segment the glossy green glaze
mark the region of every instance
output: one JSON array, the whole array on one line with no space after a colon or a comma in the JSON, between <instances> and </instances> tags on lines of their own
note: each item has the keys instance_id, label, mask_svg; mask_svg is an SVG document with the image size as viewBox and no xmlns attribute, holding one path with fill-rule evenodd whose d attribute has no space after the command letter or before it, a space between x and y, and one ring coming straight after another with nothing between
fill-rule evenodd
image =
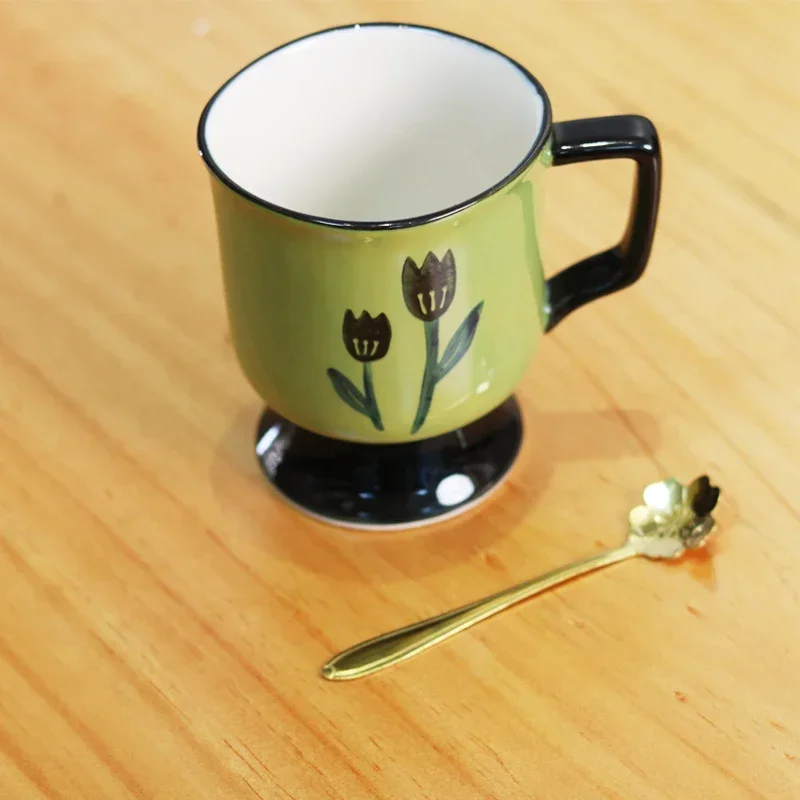
<instances>
[{"instance_id":1,"label":"glossy green glaze","mask_svg":"<svg viewBox=\"0 0 800 800\"><path fill-rule=\"evenodd\" d=\"M459 428L491 411L512 393L525 372L545 327L545 293L537 230L542 175L551 158L548 145L521 177L473 206L436 222L392 230L356 231L295 220L252 203L212 177L227 306L234 347L248 381L271 408L306 429L340 439L384 443L426 438ZM434 321L429 321L432 301L443 313ZM428 385L430 402L421 401ZM415 299L421 312L410 313ZM409 258L419 272L410 272Z\"/></svg>"}]
</instances>

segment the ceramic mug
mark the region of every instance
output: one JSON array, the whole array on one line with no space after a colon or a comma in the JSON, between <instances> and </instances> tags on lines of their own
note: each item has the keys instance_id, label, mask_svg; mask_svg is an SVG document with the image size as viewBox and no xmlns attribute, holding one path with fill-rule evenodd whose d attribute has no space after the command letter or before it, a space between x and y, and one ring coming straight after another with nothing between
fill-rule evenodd
<instances>
[{"instance_id":1,"label":"ceramic mug","mask_svg":"<svg viewBox=\"0 0 800 800\"><path fill-rule=\"evenodd\" d=\"M380 444L425 440L465 427L502 404L519 383L543 334L582 304L630 285L642 275L651 250L659 201L661 164L656 130L646 118L630 115L552 123L549 98L539 81L517 62L486 45L449 32L413 25L377 23L326 29L281 46L241 69L214 94L201 114L198 137L200 152L210 172L232 342L247 379L272 410L304 430L340 441ZM545 280L540 254L538 228L543 176L549 166L611 158L634 159L637 169L630 221L621 242Z\"/></svg>"}]
</instances>

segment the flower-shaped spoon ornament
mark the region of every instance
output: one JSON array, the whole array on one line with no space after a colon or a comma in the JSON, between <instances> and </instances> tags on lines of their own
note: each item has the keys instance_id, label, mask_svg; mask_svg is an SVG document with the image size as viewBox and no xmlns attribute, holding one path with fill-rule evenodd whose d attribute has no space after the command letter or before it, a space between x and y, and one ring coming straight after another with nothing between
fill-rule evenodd
<instances>
[{"instance_id":1,"label":"flower-shaped spoon ornament","mask_svg":"<svg viewBox=\"0 0 800 800\"><path fill-rule=\"evenodd\" d=\"M677 558L687 550L698 549L705 545L715 526L711 513L716 506L721 491L702 475L686 487L673 478L646 486L643 497L645 504L634 507L629 514L629 527L627 539L620 547L599 553L460 608L379 636L352 647L334 657L323 666L322 675L329 680L350 680L368 675L407 659L504 610L555 586L601 568L638 556L654 559Z\"/></svg>"},{"instance_id":2,"label":"flower-shaped spoon ornament","mask_svg":"<svg viewBox=\"0 0 800 800\"><path fill-rule=\"evenodd\" d=\"M629 531L628 544L636 550L637 554L652 558L678 558L685 550L701 548L714 529L714 520L711 514L718 501L720 490L711 484L708 476L700 476L687 487L672 478L647 486L643 494L644 504L634 507L629 514Z\"/></svg>"}]
</instances>

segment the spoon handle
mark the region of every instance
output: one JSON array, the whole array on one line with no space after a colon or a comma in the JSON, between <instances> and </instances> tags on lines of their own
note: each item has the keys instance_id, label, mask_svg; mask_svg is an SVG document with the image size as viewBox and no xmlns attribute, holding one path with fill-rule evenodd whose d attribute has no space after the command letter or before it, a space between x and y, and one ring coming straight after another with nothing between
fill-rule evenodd
<instances>
[{"instance_id":1,"label":"spoon handle","mask_svg":"<svg viewBox=\"0 0 800 800\"><path fill-rule=\"evenodd\" d=\"M618 548L602 552L551 571L490 596L442 614L381 635L358 644L336 655L323 666L322 675L329 680L350 680L366 676L407 659L512 606L562 583L637 555L637 551L627 543Z\"/></svg>"}]
</instances>

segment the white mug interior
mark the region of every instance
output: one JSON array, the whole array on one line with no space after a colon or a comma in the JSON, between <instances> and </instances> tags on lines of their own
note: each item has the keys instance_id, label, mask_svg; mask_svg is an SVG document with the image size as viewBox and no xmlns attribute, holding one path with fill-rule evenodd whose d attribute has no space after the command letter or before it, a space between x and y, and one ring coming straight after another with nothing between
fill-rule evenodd
<instances>
[{"instance_id":1,"label":"white mug interior","mask_svg":"<svg viewBox=\"0 0 800 800\"><path fill-rule=\"evenodd\" d=\"M539 148L548 121L549 105L540 84L513 60L484 45L442 31L406 25L382 24L340 28L311 35L274 50L243 69L218 91L207 106L200 124L201 151L209 164L225 181L256 199L295 215L350 224L381 224L444 214L489 192L520 170Z\"/></svg>"}]
</instances>

